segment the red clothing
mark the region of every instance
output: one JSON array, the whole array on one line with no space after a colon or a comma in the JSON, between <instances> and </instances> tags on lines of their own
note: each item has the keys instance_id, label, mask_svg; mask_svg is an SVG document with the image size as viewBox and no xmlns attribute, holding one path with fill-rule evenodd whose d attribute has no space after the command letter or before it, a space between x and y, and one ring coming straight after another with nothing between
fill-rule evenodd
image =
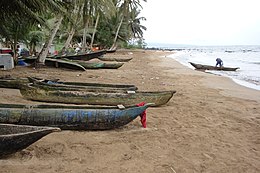
<instances>
[{"instance_id":1,"label":"red clothing","mask_svg":"<svg viewBox=\"0 0 260 173\"><path fill-rule=\"evenodd\" d=\"M143 127L146 128L146 110L140 114L141 120L140 120L142 124ZM137 104L137 106L144 106L145 104L145 102L140 102L142 103Z\"/></svg>"}]
</instances>

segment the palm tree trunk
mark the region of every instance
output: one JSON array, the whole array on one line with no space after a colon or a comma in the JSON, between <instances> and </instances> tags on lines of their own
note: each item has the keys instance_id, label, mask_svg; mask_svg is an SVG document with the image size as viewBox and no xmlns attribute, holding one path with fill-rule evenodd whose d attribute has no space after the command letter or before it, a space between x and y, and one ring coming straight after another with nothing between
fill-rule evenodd
<instances>
[{"instance_id":1,"label":"palm tree trunk","mask_svg":"<svg viewBox=\"0 0 260 173\"><path fill-rule=\"evenodd\" d=\"M70 31L69 35L66 41L64 46L66 50L67 49L68 49L70 43L75 33L75 29L73 26Z\"/></svg>"},{"instance_id":2,"label":"palm tree trunk","mask_svg":"<svg viewBox=\"0 0 260 173\"><path fill-rule=\"evenodd\" d=\"M97 28L97 27L99 20L100 17L99 12L98 14L95 25L94 31L92 35L90 47L91 51L92 50L94 39Z\"/></svg>"},{"instance_id":3,"label":"palm tree trunk","mask_svg":"<svg viewBox=\"0 0 260 173\"><path fill-rule=\"evenodd\" d=\"M113 43L112 47L109 49L114 49L112 48L116 47L116 43L119 32L123 22L124 17L122 15L122 18L117 29L117 30Z\"/></svg>"},{"instance_id":4,"label":"palm tree trunk","mask_svg":"<svg viewBox=\"0 0 260 173\"><path fill-rule=\"evenodd\" d=\"M85 23L83 35L83 40L82 51L85 52L86 52L86 48L87 46L86 41L86 37L89 23L89 19L87 19L86 23Z\"/></svg>"},{"instance_id":5,"label":"palm tree trunk","mask_svg":"<svg viewBox=\"0 0 260 173\"><path fill-rule=\"evenodd\" d=\"M60 16L56 19L54 28L51 30L50 34L49 39L47 39L44 45L37 58L36 62L40 65L44 65L46 57L47 57L49 50L50 47L59 28L63 19L63 16Z\"/></svg>"}]
</instances>

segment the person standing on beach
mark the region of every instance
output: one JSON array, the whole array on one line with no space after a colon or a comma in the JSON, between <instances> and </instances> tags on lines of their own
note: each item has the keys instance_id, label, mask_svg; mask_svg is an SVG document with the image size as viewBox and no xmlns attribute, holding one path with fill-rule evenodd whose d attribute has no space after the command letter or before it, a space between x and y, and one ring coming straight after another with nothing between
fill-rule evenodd
<instances>
[{"instance_id":1,"label":"person standing on beach","mask_svg":"<svg viewBox=\"0 0 260 173\"><path fill-rule=\"evenodd\" d=\"M219 65L221 68L223 65L223 61L219 58L217 58L216 60L217 64L216 62L216 67Z\"/></svg>"}]
</instances>

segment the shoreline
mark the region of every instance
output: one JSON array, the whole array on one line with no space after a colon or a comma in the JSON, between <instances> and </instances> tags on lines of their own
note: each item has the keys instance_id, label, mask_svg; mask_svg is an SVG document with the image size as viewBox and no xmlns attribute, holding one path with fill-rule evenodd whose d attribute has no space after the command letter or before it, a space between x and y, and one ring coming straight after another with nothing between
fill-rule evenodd
<instances>
[{"instance_id":1,"label":"shoreline","mask_svg":"<svg viewBox=\"0 0 260 173\"><path fill-rule=\"evenodd\" d=\"M213 73L201 72L188 67L177 60L176 60L171 56L174 56L174 53L167 56L167 58L169 58L175 61L180 65L192 71L190 74L192 75L192 72L200 74L201 73L205 73L200 75L205 76L207 76L204 80L202 79L207 86L215 89L220 89L222 94L233 97L241 98L245 98L250 100L254 100L260 102L260 91L256 89L245 86L235 82L233 78L227 76L217 75ZM225 81L223 84L223 79ZM218 79L215 81L213 80ZM209 81L206 80L211 80Z\"/></svg>"},{"instance_id":2,"label":"shoreline","mask_svg":"<svg viewBox=\"0 0 260 173\"><path fill-rule=\"evenodd\" d=\"M120 68L116 70L89 70L82 72L59 69L44 68L35 70L31 68L18 68L11 71L0 71L1 76L10 74L16 77L24 77L30 75L43 78L58 78L62 81L72 81L135 84L140 91L151 91L176 90L177 92L167 104L160 107L147 109L147 129L142 128L139 117L122 128L105 131L70 131L66 130L48 135L22 151L6 159L0 159L1 171L6 172L32 173L37 172L105 172L180 172L259 172L260 155L259 150L259 131L260 117L259 92L240 86L228 78L204 73L190 69L172 58L166 57L173 52L143 50L129 51L117 51L117 56L133 56L132 60L126 63ZM0 88L0 103L38 103L23 99L18 90Z\"/></svg>"},{"instance_id":3,"label":"shoreline","mask_svg":"<svg viewBox=\"0 0 260 173\"><path fill-rule=\"evenodd\" d=\"M251 55L253 60L249 61L248 59L248 64L247 63L240 63L240 61L242 61L246 62L246 57L245 50L241 55L241 51L239 54L239 50L233 50L234 54L234 58L238 58L236 66L241 68L236 71L236 73L232 73L219 71L207 71L210 73L214 74L228 77L234 80L234 82L238 83L240 85L260 91L260 85L256 85L259 84L259 76L257 72L259 71L256 66L248 66L249 63L250 64L255 64L254 62L258 60L256 58L259 53L255 52L255 54ZM232 55L231 54L223 53L223 50L221 51L222 53L221 53L214 49L216 52L212 53L214 52L208 51L212 49L202 51L203 53L196 51L176 51L176 55L174 56L170 56L182 64L190 68L195 69L186 61L190 61L197 62L200 64L210 64L212 65L209 59L214 59L214 56L221 56L228 62L225 62L231 66L232 66L233 62L231 61L232 59ZM252 70L256 72L253 76L252 71ZM202 47L201 50L203 50ZM253 80L256 79L256 81Z\"/></svg>"}]
</instances>

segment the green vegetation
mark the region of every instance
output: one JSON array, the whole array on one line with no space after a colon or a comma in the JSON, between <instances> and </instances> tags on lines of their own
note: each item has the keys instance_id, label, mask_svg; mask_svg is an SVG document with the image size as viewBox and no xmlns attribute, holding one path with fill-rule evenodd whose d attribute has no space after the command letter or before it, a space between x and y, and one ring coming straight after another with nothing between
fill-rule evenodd
<instances>
[{"instance_id":1,"label":"green vegetation","mask_svg":"<svg viewBox=\"0 0 260 173\"><path fill-rule=\"evenodd\" d=\"M0 17L1 22L0 29L0 42L7 47L11 47L16 54L16 47L17 43L22 43L26 44L30 51L30 54L36 54L36 47L39 47L37 62L40 64L44 64L47 55L50 47L53 43L56 50L61 50L63 47L71 50L71 46L81 43L83 51L90 49L95 45L106 49L115 47L134 48L143 48L145 45L143 38L143 32L147 28L141 24L141 21L146 19L143 17L139 17L141 9L140 1L147 1L145 0L62 0L0 0L0 6L1 10Z\"/></svg>"}]
</instances>

